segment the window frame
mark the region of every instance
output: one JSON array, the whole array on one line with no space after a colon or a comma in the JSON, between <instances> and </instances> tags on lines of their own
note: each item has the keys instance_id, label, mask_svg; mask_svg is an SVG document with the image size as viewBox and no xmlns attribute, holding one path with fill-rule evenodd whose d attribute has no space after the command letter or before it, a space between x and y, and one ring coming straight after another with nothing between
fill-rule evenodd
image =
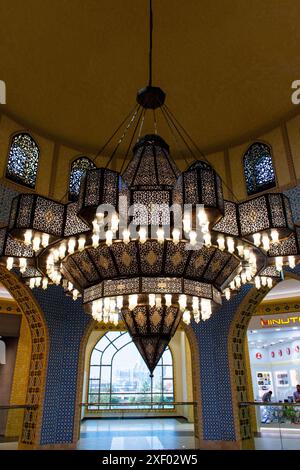
<instances>
[{"instance_id":1,"label":"window frame","mask_svg":"<svg viewBox=\"0 0 300 470\"><path fill-rule=\"evenodd\" d=\"M113 395L125 395L127 392L112 392L113 381L112 383L113 360L116 354L122 349L133 342L127 330L108 330L99 338L97 340L92 348L89 356L86 392L87 411L96 413L107 412L125 412L156 411L175 411L175 405L169 405L167 401L162 405L157 405L153 398L157 393L162 394L162 402L165 393L166 395L173 394L173 401L175 401L175 369L173 353L169 345L166 350L170 351L171 359L171 363L163 364L163 357L161 358L162 362L158 367L161 367L161 392L154 392L152 384L152 378L149 392L128 392L129 395L135 396L142 395L149 395L150 399L146 401L152 404L151 405L141 406L143 405L132 406L130 405L127 407L121 403L117 404L113 404L111 399ZM101 392L101 367L110 367L110 378L109 391ZM93 378L91 378L91 367L95 367L99 367L99 378L97 379L98 383L98 391L90 393L90 383ZM109 406L103 405L104 406L98 405L94 406L92 402L89 401L92 394L97 395L98 397L97 403L100 403L100 395L109 395ZM112 356L109 365L102 364L103 352L110 346L114 346L116 350ZM128 335L128 341L118 349L114 344L115 340L127 333ZM100 365L92 364L92 355L95 350L101 352ZM106 336L109 342L102 352L95 347L99 344L98 343ZM164 380L172 380L172 393L164 392ZM164 378L163 371L164 366L172 366L172 377L165 376ZM121 333L111 341L107 336L111 332ZM137 349L137 354L139 354Z\"/></svg>"},{"instance_id":2,"label":"window frame","mask_svg":"<svg viewBox=\"0 0 300 470\"><path fill-rule=\"evenodd\" d=\"M251 198L252 197L278 188L278 184L277 180L276 169L274 163L273 152L272 147L268 142L261 140L256 140L251 142L243 153L242 160L242 168L244 179L247 197ZM254 191L249 192L248 187L245 170L245 162L247 154L251 148L251 147L255 145L256 144L261 144L268 148L270 157L271 157L272 166L274 174L274 183L265 184L261 189Z\"/></svg>"},{"instance_id":3,"label":"window frame","mask_svg":"<svg viewBox=\"0 0 300 470\"><path fill-rule=\"evenodd\" d=\"M41 150L39 145L35 137L31 133L26 130L21 130L14 133L10 136L8 148L7 153L6 164L4 170L4 175L3 175L8 182L19 187L22 187L29 191L35 192L37 186L39 174L39 170L41 154ZM10 158L10 154L12 146L16 137L21 135L25 135L29 136L34 143L38 151L38 156L36 168L34 186L25 182L19 177L15 175L8 175L8 166Z\"/></svg>"},{"instance_id":4,"label":"window frame","mask_svg":"<svg viewBox=\"0 0 300 470\"><path fill-rule=\"evenodd\" d=\"M68 201L70 202L74 202L78 201L80 190L79 191L78 195L73 195L70 190L71 176L73 168L73 165L78 161L82 159L88 160L90 163L94 165L94 167L90 169L97 169L97 167L93 160L86 155L82 154L78 156L71 160L69 169L68 184Z\"/></svg>"}]
</instances>

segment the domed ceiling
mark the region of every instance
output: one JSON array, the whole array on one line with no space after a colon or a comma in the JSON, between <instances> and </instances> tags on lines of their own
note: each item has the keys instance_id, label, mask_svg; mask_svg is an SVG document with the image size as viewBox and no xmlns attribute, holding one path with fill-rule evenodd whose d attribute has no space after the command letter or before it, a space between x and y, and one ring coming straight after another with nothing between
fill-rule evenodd
<instances>
[{"instance_id":1,"label":"domed ceiling","mask_svg":"<svg viewBox=\"0 0 300 470\"><path fill-rule=\"evenodd\" d=\"M27 127L83 151L93 152L99 149L135 103L136 91L147 84L148 64L148 0L26 0L0 0L0 79L5 80L7 87L7 104L0 109ZM225 146L236 144L270 129L281 120L300 112L291 102L291 82L300 78L300 3L293 0L186 0L153 0L154 16L153 84L161 87L168 93L166 102L204 151L214 151ZM158 118L158 131L174 148L167 126Z\"/></svg>"}]
</instances>

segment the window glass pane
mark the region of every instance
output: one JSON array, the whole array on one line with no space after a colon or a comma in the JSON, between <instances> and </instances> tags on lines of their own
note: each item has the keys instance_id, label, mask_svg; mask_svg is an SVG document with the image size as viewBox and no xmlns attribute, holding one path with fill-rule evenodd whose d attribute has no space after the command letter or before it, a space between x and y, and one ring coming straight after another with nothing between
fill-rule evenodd
<instances>
[{"instance_id":1,"label":"window glass pane","mask_svg":"<svg viewBox=\"0 0 300 470\"><path fill-rule=\"evenodd\" d=\"M96 364L100 365L101 357L102 353L94 349L93 353L92 351L91 360L91 365L95 365Z\"/></svg>"},{"instance_id":2,"label":"window glass pane","mask_svg":"<svg viewBox=\"0 0 300 470\"><path fill-rule=\"evenodd\" d=\"M98 393L99 391L99 380L94 379L90 379L89 384L89 393Z\"/></svg>"},{"instance_id":3,"label":"window glass pane","mask_svg":"<svg viewBox=\"0 0 300 470\"><path fill-rule=\"evenodd\" d=\"M146 405L143 403L158 403L162 401L166 401L165 393L168 397L168 401L173 401L173 384L172 357L169 350L164 353L162 362L169 365L156 367L152 381L152 395L151 392L151 383L150 374L148 369L136 347L129 336L128 332L110 332L103 336L97 345L98 349L104 350L101 364L101 354L92 354L93 360L98 358L99 364L101 384L100 386L101 394L98 398L98 402L105 403L111 402L110 405L101 406L100 409L139 409L163 408L165 405ZM94 376L96 373L96 368L94 362L90 372ZM109 343L108 338L113 341L113 345ZM164 375L165 381L162 376L163 373L169 375ZM102 347L105 342L106 348ZM113 392L110 396L110 390Z\"/></svg>"},{"instance_id":4,"label":"window glass pane","mask_svg":"<svg viewBox=\"0 0 300 470\"><path fill-rule=\"evenodd\" d=\"M97 167L89 158L85 157L80 157L73 162L71 168L69 183L69 200L77 200L80 190L80 185L83 178L87 170L94 169Z\"/></svg>"},{"instance_id":5,"label":"window glass pane","mask_svg":"<svg viewBox=\"0 0 300 470\"><path fill-rule=\"evenodd\" d=\"M273 187L276 185L275 173L272 160L271 150L269 146L261 142L256 142L250 146L244 156L244 169L247 191L249 195L255 194Z\"/></svg>"},{"instance_id":6,"label":"window glass pane","mask_svg":"<svg viewBox=\"0 0 300 470\"><path fill-rule=\"evenodd\" d=\"M107 346L108 344L109 346L110 342L107 337L108 336L104 335L97 344L95 348L100 351L104 351L104 350Z\"/></svg>"},{"instance_id":7,"label":"window glass pane","mask_svg":"<svg viewBox=\"0 0 300 470\"><path fill-rule=\"evenodd\" d=\"M6 172L6 177L18 183L22 184L31 188L35 188L37 174L39 155L39 149L33 138L28 133L21 133L13 137L10 149L9 154Z\"/></svg>"},{"instance_id":8,"label":"window glass pane","mask_svg":"<svg viewBox=\"0 0 300 470\"><path fill-rule=\"evenodd\" d=\"M100 370L100 366L91 366L90 369L90 378L93 379L99 379Z\"/></svg>"}]
</instances>

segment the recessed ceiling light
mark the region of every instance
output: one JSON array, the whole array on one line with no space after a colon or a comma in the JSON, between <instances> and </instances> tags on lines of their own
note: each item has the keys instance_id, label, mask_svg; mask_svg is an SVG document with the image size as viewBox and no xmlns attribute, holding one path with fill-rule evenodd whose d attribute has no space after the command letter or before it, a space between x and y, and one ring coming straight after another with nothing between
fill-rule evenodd
<instances>
[{"instance_id":1,"label":"recessed ceiling light","mask_svg":"<svg viewBox=\"0 0 300 470\"><path fill-rule=\"evenodd\" d=\"M281 328L276 328L275 331L281 331Z\"/></svg>"},{"instance_id":2,"label":"recessed ceiling light","mask_svg":"<svg viewBox=\"0 0 300 470\"><path fill-rule=\"evenodd\" d=\"M252 332L253 334L257 333L257 330L253 330Z\"/></svg>"},{"instance_id":3,"label":"recessed ceiling light","mask_svg":"<svg viewBox=\"0 0 300 470\"><path fill-rule=\"evenodd\" d=\"M295 326L296 327L291 328L294 330L297 330L299 328Z\"/></svg>"},{"instance_id":4,"label":"recessed ceiling light","mask_svg":"<svg viewBox=\"0 0 300 470\"><path fill-rule=\"evenodd\" d=\"M279 342L280 343L284 342L284 340L282 339L280 339Z\"/></svg>"}]
</instances>

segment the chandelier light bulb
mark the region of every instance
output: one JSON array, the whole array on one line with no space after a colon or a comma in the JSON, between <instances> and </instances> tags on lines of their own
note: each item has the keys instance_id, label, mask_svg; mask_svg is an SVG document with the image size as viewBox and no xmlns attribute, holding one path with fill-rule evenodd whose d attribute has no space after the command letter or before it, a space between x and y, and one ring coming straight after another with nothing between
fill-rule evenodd
<instances>
[{"instance_id":1,"label":"chandelier light bulb","mask_svg":"<svg viewBox=\"0 0 300 470\"><path fill-rule=\"evenodd\" d=\"M53 253L53 256L54 262L58 262L59 260L59 258L60 254L58 249L56 249L58 248L54 249L52 253Z\"/></svg>"},{"instance_id":2,"label":"chandelier light bulb","mask_svg":"<svg viewBox=\"0 0 300 470\"><path fill-rule=\"evenodd\" d=\"M270 288L271 289L273 285L273 281L272 278L268 277L267 280L267 284L268 288Z\"/></svg>"},{"instance_id":3,"label":"chandelier light bulb","mask_svg":"<svg viewBox=\"0 0 300 470\"><path fill-rule=\"evenodd\" d=\"M14 262L14 258L12 257L8 257L6 261L6 268L10 271L13 267Z\"/></svg>"},{"instance_id":4,"label":"chandelier light bulb","mask_svg":"<svg viewBox=\"0 0 300 470\"><path fill-rule=\"evenodd\" d=\"M59 285L61 281L62 277L61 273L57 272L55 282L56 285Z\"/></svg>"},{"instance_id":5,"label":"chandelier light bulb","mask_svg":"<svg viewBox=\"0 0 300 470\"><path fill-rule=\"evenodd\" d=\"M296 265L296 261L294 256L288 256L288 264L291 269L294 269Z\"/></svg>"},{"instance_id":6,"label":"chandelier light bulb","mask_svg":"<svg viewBox=\"0 0 300 470\"><path fill-rule=\"evenodd\" d=\"M203 226L207 225L208 224L208 220L207 215L205 211L204 207L201 207L198 212L198 220L200 225Z\"/></svg>"},{"instance_id":7,"label":"chandelier light bulb","mask_svg":"<svg viewBox=\"0 0 300 470\"><path fill-rule=\"evenodd\" d=\"M263 276L261 276L261 283L263 287L267 286L267 277Z\"/></svg>"},{"instance_id":8,"label":"chandelier light bulb","mask_svg":"<svg viewBox=\"0 0 300 470\"><path fill-rule=\"evenodd\" d=\"M194 315L198 313L199 313L199 298L195 296L193 296L192 299L192 306Z\"/></svg>"},{"instance_id":9,"label":"chandelier light bulb","mask_svg":"<svg viewBox=\"0 0 300 470\"><path fill-rule=\"evenodd\" d=\"M24 242L26 246L27 244L27 246L31 244L32 240L32 230L26 230L24 234Z\"/></svg>"},{"instance_id":10,"label":"chandelier light bulb","mask_svg":"<svg viewBox=\"0 0 300 470\"><path fill-rule=\"evenodd\" d=\"M244 255L244 246L242 244L238 244L240 245L236 245L238 246L236 247L238 252L239 257L241 257L241 259Z\"/></svg>"},{"instance_id":11,"label":"chandelier light bulb","mask_svg":"<svg viewBox=\"0 0 300 470\"><path fill-rule=\"evenodd\" d=\"M188 325L190 324L191 320L191 315L189 311L190 310L185 310L183 314L183 317L182 318L184 323Z\"/></svg>"},{"instance_id":12,"label":"chandelier light bulb","mask_svg":"<svg viewBox=\"0 0 300 470\"><path fill-rule=\"evenodd\" d=\"M113 232L111 230L107 230L106 233L106 242L107 246L111 246L112 244L113 236Z\"/></svg>"},{"instance_id":13,"label":"chandelier light bulb","mask_svg":"<svg viewBox=\"0 0 300 470\"><path fill-rule=\"evenodd\" d=\"M281 272L283 267L283 257L281 256L277 257L275 257L275 266L277 271Z\"/></svg>"},{"instance_id":14,"label":"chandelier light bulb","mask_svg":"<svg viewBox=\"0 0 300 470\"><path fill-rule=\"evenodd\" d=\"M229 287L231 290L235 290L236 286L235 287L235 282L236 281L232 280L229 285Z\"/></svg>"},{"instance_id":15,"label":"chandelier light bulb","mask_svg":"<svg viewBox=\"0 0 300 470\"><path fill-rule=\"evenodd\" d=\"M33 239L32 248L33 246L33 251L37 252L38 251L40 250L40 246L41 240L40 236L37 234L36 234Z\"/></svg>"},{"instance_id":16,"label":"chandelier light bulb","mask_svg":"<svg viewBox=\"0 0 300 470\"><path fill-rule=\"evenodd\" d=\"M130 242L130 231L128 229L124 229L122 233L123 237L123 241L126 245L127 244Z\"/></svg>"},{"instance_id":17,"label":"chandelier light bulb","mask_svg":"<svg viewBox=\"0 0 300 470\"><path fill-rule=\"evenodd\" d=\"M235 284L238 290L241 286L241 278L239 275L235 277Z\"/></svg>"},{"instance_id":18,"label":"chandelier light bulb","mask_svg":"<svg viewBox=\"0 0 300 470\"><path fill-rule=\"evenodd\" d=\"M41 277L37 277L35 280L36 287L40 287L42 282L42 278Z\"/></svg>"},{"instance_id":19,"label":"chandelier light bulb","mask_svg":"<svg viewBox=\"0 0 300 470\"><path fill-rule=\"evenodd\" d=\"M244 247L243 255L244 259L244 260L248 261L250 257L250 249L248 247Z\"/></svg>"},{"instance_id":20,"label":"chandelier light bulb","mask_svg":"<svg viewBox=\"0 0 300 470\"><path fill-rule=\"evenodd\" d=\"M118 309L121 310L123 307L123 296L117 296L116 303Z\"/></svg>"},{"instance_id":21,"label":"chandelier light bulb","mask_svg":"<svg viewBox=\"0 0 300 470\"><path fill-rule=\"evenodd\" d=\"M206 232L203 236L205 246L208 247L212 246L211 245L211 234L208 232Z\"/></svg>"},{"instance_id":22,"label":"chandelier light bulb","mask_svg":"<svg viewBox=\"0 0 300 470\"><path fill-rule=\"evenodd\" d=\"M190 214L185 213L184 215L183 222L183 229L185 233L189 233L191 229L191 219Z\"/></svg>"},{"instance_id":23,"label":"chandelier light bulb","mask_svg":"<svg viewBox=\"0 0 300 470\"><path fill-rule=\"evenodd\" d=\"M130 295L129 296L129 310L135 310L133 309L137 306L138 302L138 295L136 294L132 294Z\"/></svg>"},{"instance_id":24,"label":"chandelier light bulb","mask_svg":"<svg viewBox=\"0 0 300 470\"><path fill-rule=\"evenodd\" d=\"M205 320L210 318L212 312L211 305L211 304L210 300L205 298L201 298L201 311L202 319Z\"/></svg>"},{"instance_id":25,"label":"chandelier light bulb","mask_svg":"<svg viewBox=\"0 0 300 470\"><path fill-rule=\"evenodd\" d=\"M226 288L224 292L226 300L230 300L231 296L231 292L229 288Z\"/></svg>"},{"instance_id":26,"label":"chandelier light bulb","mask_svg":"<svg viewBox=\"0 0 300 470\"><path fill-rule=\"evenodd\" d=\"M113 315L113 323L116 327L118 324L119 320L119 316L117 312L116 311Z\"/></svg>"},{"instance_id":27,"label":"chandelier light bulb","mask_svg":"<svg viewBox=\"0 0 300 470\"><path fill-rule=\"evenodd\" d=\"M249 283L252 279L252 275L251 270L247 269L246 272L246 278Z\"/></svg>"},{"instance_id":28,"label":"chandelier light bulb","mask_svg":"<svg viewBox=\"0 0 300 470\"><path fill-rule=\"evenodd\" d=\"M162 301L160 293L159 295L158 293L155 297L155 304L156 308L160 309L162 305Z\"/></svg>"},{"instance_id":29,"label":"chandelier light bulb","mask_svg":"<svg viewBox=\"0 0 300 470\"><path fill-rule=\"evenodd\" d=\"M48 279L47 277L43 277L42 282L42 289L45 289L43 290L47 289L48 285Z\"/></svg>"},{"instance_id":30,"label":"chandelier light bulb","mask_svg":"<svg viewBox=\"0 0 300 470\"><path fill-rule=\"evenodd\" d=\"M163 243L164 241L164 232L163 228L159 228L157 231L157 239L159 243Z\"/></svg>"},{"instance_id":31,"label":"chandelier light bulb","mask_svg":"<svg viewBox=\"0 0 300 470\"><path fill-rule=\"evenodd\" d=\"M31 288L32 290L35 286L35 278L30 278L29 283L30 290Z\"/></svg>"},{"instance_id":32,"label":"chandelier light bulb","mask_svg":"<svg viewBox=\"0 0 300 470\"><path fill-rule=\"evenodd\" d=\"M76 289L74 289L73 292L73 300L76 301L77 300L79 295L79 291Z\"/></svg>"},{"instance_id":33,"label":"chandelier light bulb","mask_svg":"<svg viewBox=\"0 0 300 470\"><path fill-rule=\"evenodd\" d=\"M150 307L154 307L155 305L155 294L149 294L149 303Z\"/></svg>"},{"instance_id":34,"label":"chandelier light bulb","mask_svg":"<svg viewBox=\"0 0 300 470\"><path fill-rule=\"evenodd\" d=\"M115 312L116 308L116 300L115 298L111 298L110 301L110 310L111 312Z\"/></svg>"},{"instance_id":35,"label":"chandelier light bulb","mask_svg":"<svg viewBox=\"0 0 300 470\"><path fill-rule=\"evenodd\" d=\"M276 229L272 229L271 232L271 238L273 243L276 244L279 242L279 234L277 230Z\"/></svg>"},{"instance_id":36,"label":"chandelier light bulb","mask_svg":"<svg viewBox=\"0 0 300 470\"><path fill-rule=\"evenodd\" d=\"M69 254L73 254L75 250L76 243L76 239L73 237L71 237L68 241L68 252Z\"/></svg>"},{"instance_id":37,"label":"chandelier light bulb","mask_svg":"<svg viewBox=\"0 0 300 470\"><path fill-rule=\"evenodd\" d=\"M83 235L81 235L78 240L78 247L79 251L83 251L85 247L86 239L87 238Z\"/></svg>"},{"instance_id":38,"label":"chandelier light bulb","mask_svg":"<svg viewBox=\"0 0 300 470\"><path fill-rule=\"evenodd\" d=\"M92 304L92 316L95 318L97 318L97 312L98 314L97 307L97 301L93 301Z\"/></svg>"},{"instance_id":39,"label":"chandelier light bulb","mask_svg":"<svg viewBox=\"0 0 300 470\"><path fill-rule=\"evenodd\" d=\"M173 242L176 246L179 243L180 239L180 230L178 228L174 228L172 232Z\"/></svg>"},{"instance_id":40,"label":"chandelier light bulb","mask_svg":"<svg viewBox=\"0 0 300 470\"><path fill-rule=\"evenodd\" d=\"M259 276L256 276L255 279L255 286L257 290L258 288L258 291L261 287L261 281Z\"/></svg>"},{"instance_id":41,"label":"chandelier light bulb","mask_svg":"<svg viewBox=\"0 0 300 470\"><path fill-rule=\"evenodd\" d=\"M61 243L59 247L59 255L60 259L63 259L65 257L66 253L66 245L65 243Z\"/></svg>"},{"instance_id":42,"label":"chandelier light bulb","mask_svg":"<svg viewBox=\"0 0 300 470\"><path fill-rule=\"evenodd\" d=\"M72 282L69 281L68 284L67 289L70 291L72 291L74 286L73 286Z\"/></svg>"},{"instance_id":43,"label":"chandelier light bulb","mask_svg":"<svg viewBox=\"0 0 300 470\"><path fill-rule=\"evenodd\" d=\"M179 297L179 306L181 311L184 311L186 309L187 303L187 296L185 294L181 294Z\"/></svg>"},{"instance_id":44,"label":"chandelier light bulb","mask_svg":"<svg viewBox=\"0 0 300 470\"><path fill-rule=\"evenodd\" d=\"M104 213L103 213L99 211L99 213L97 210L96 217L98 225L102 225L104 221Z\"/></svg>"},{"instance_id":45,"label":"chandelier light bulb","mask_svg":"<svg viewBox=\"0 0 300 470\"><path fill-rule=\"evenodd\" d=\"M198 324L200 321L200 312L196 313L194 313L194 321Z\"/></svg>"},{"instance_id":46,"label":"chandelier light bulb","mask_svg":"<svg viewBox=\"0 0 300 470\"><path fill-rule=\"evenodd\" d=\"M197 235L196 231L191 231L189 232L190 244L193 246L195 246L197 242Z\"/></svg>"},{"instance_id":47,"label":"chandelier light bulb","mask_svg":"<svg viewBox=\"0 0 300 470\"><path fill-rule=\"evenodd\" d=\"M26 271L27 266L27 262L26 258L20 258L19 261L20 272L23 273Z\"/></svg>"},{"instance_id":48,"label":"chandelier light bulb","mask_svg":"<svg viewBox=\"0 0 300 470\"><path fill-rule=\"evenodd\" d=\"M201 226L201 230L203 234L205 234L209 232L209 222L206 223Z\"/></svg>"},{"instance_id":49,"label":"chandelier light bulb","mask_svg":"<svg viewBox=\"0 0 300 470\"><path fill-rule=\"evenodd\" d=\"M242 284L246 284L247 282L247 277L246 272L243 271L240 276L241 278L241 280Z\"/></svg>"},{"instance_id":50,"label":"chandelier light bulb","mask_svg":"<svg viewBox=\"0 0 300 470\"><path fill-rule=\"evenodd\" d=\"M110 297L105 297L104 300L104 314L108 314L110 309Z\"/></svg>"},{"instance_id":51,"label":"chandelier light bulb","mask_svg":"<svg viewBox=\"0 0 300 470\"><path fill-rule=\"evenodd\" d=\"M221 251L224 251L225 247L225 239L223 235L219 235L217 239L218 246Z\"/></svg>"},{"instance_id":52,"label":"chandelier light bulb","mask_svg":"<svg viewBox=\"0 0 300 470\"><path fill-rule=\"evenodd\" d=\"M98 221L99 220L95 219L92 221L93 229L93 233L95 234L99 233L99 226Z\"/></svg>"},{"instance_id":53,"label":"chandelier light bulb","mask_svg":"<svg viewBox=\"0 0 300 470\"><path fill-rule=\"evenodd\" d=\"M142 244L146 242L147 238L147 232L145 227L140 227L138 234L139 232L139 240L141 244L142 242Z\"/></svg>"},{"instance_id":54,"label":"chandelier light bulb","mask_svg":"<svg viewBox=\"0 0 300 470\"><path fill-rule=\"evenodd\" d=\"M167 307L170 307L172 304L172 295L170 294L165 294L165 303Z\"/></svg>"},{"instance_id":55,"label":"chandelier light bulb","mask_svg":"<svg viewBox=\"0 0 300 470\"><path fill-rule=\"evenodd\" d=\"M257 247L259 247L261 243L261 234L259 233L255 233L254 235L253 233L253 237L254 245Z\"/></svg>"},{"instance_id":56,"label":"chandelier light bulb","mask_svg":"<svg viewBox=\"0 0 300 470\"><path fill-rule=\"evenodd\" d=\"M43 233L42 235L42 239L41 241L42 247L46 248L49 245L50 235L46 233Z\"/></svg>"},{"instance_id":57,"label":"chandelier light bulb","mask_svg":"<svg viewBox=\"0 0 300 470\"><path fill-rule=\"evenodd\" d=\"M111 222L111 231L114 233L116 233L118 229L119 221L118 215L115 212L113 215L112 213Z\"/></svg>"},{"instance_id":58,"label":"chandelier light bulb","mask_svg":"<svg viewBox=\"0 0 300 470\"><path fill-rule=\"evenodd\" d=\"M99 235L98 233L94 233L92 236L92 244L93 248L97 248L99 245Z\"/></svg>"},{"instance_id":59,"label":"chandelier light bulb","mask_svg":"<svg viewBox=\"0 0 300 470\"><path fill-rule=\"evenodd\" d=\"M234 241L232 237L227 237L227 249L229 253L233 253L235 249Z\"/></svg>"},{"instance_id":60,"label":"chandelier light bulb","mask_svg":"<svg viewBox=\"0 0 300 470\"><path fill-rule=\"evenodd\" d=\"M270 242L269 238L267 234L264 234L262 237L262 242L263 248L265 251L269 251L270 247Z\"/></svg>"},{"instance_id":61,"label":"chandelier light bulb","mask_svg":"<svg viewBox=\"0 0 300 470\"><path fill-rule=\"evenodd\" d=\"M255 254L252 251L249 256L249 262L251 266L256 267L257 263L257 259Z\"/></svg>"}]
</instances>

